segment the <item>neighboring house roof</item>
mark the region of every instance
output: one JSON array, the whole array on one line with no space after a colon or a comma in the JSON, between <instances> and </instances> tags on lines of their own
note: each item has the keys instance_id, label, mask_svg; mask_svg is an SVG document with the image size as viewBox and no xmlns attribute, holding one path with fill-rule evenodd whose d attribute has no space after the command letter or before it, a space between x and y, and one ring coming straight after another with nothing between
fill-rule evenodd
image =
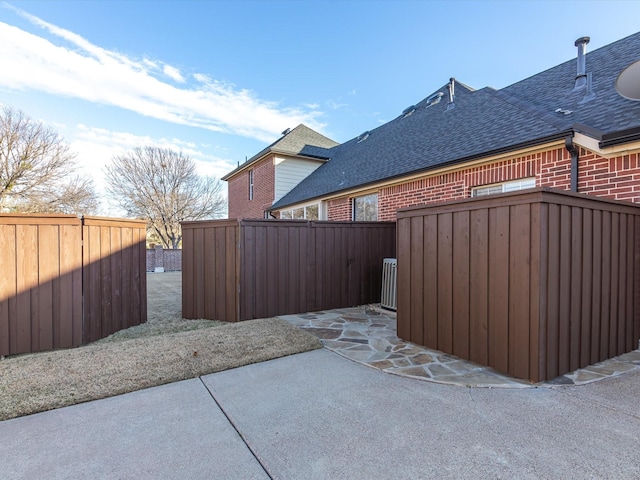
<instances>
[{"instance_id":1,"label":"neighboring house roof","mask_svg":"<svg viewBox=\"0 0 640 480\"><path fill-rule=\"evenodd\" d=\"M359 142L359 137L329 149L330 160L317 169L290 192L272 206L272 210L320 197L394 178L560 139L579 131L604 142L612 142L619 137L629 141L637 128L640 140L640 103L625 99L614 90L614 82L621 70L640 57L640 33L586 54L586 72L592 75L592 91L596 96L583 103L587 89L575 90L576 58L500 90L488 87L475 91L460 82L455 82L455 107L449 110L447 84L416 105L415 111L406 117L402 115L370 132L367 138ZM442 92L441 101L429 106L429 99Z\"/></svg>"},{"instance_id":2,"label":"neighboring house roof","mask_svg":"<svg viewBox=\"0 0 640 480\"><path fill-rule=\"evenodd\" d=\"M338 143L302 124L291 130L283 132L283 136L246 161L231 172L224 176L221 180L227 180L248 167L270 153L279 153L285 155L290 155L316 158L324 160L328 159L327 149L338 145Z\"/></svg>"}]
</instances>

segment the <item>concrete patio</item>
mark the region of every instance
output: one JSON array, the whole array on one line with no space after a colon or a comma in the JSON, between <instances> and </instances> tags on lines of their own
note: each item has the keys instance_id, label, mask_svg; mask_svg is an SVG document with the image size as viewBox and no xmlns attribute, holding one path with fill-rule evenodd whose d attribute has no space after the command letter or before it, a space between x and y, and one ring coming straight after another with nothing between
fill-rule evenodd
<instances>
[{"instance_id":1,"label":"concrete patio","mask_svg":"<svg viewBox=\"0 0 640 480\"><path fill-rule=\"evenodd\" d=\"M514 478L527 479L593 478L627 479L640 478L640 413L637 400L640 395L640 371L636 371L580 387L560 388L475 389L418 381L366 367L321 349L93 402L0 422L0 478L15 479L158 479L239 479L369 479L373 478L454 479Z\"/></svg>"}]
</instances>

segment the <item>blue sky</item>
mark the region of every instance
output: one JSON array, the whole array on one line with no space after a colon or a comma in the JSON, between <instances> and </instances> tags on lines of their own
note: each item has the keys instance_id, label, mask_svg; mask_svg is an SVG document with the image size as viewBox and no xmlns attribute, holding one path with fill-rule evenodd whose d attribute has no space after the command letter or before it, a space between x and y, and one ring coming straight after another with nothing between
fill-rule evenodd
<instances>
[{"instance_id":1,"label":"blue sky","mask_svg":"<svg viewBox=\"0 0 640 480\"><path fill-rule=\"evenodd\" d=\"M284 129L303 123L341 143L395 117L406 107L430 95L453 77L474 88L501 88L576 56L575 38L591 36L587 52L639 31L640 2L560 1L390 1L7 1L0 1L0 103L15 107L57 129L70 144L83 168L94 176L99 191L104 187L103 166L116 154L147 143L179 149L195 158L201 173L220 177L279 137Z\"/></svg>"}]
</instances>

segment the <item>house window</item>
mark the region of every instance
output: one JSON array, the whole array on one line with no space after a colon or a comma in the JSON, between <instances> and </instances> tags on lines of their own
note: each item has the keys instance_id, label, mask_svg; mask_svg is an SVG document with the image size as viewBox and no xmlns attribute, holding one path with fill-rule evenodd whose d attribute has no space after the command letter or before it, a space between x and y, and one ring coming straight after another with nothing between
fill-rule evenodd
<instances>
[{"instance_id":1,"label":"house window","mask_svg":"<svg viewBox=\"0 0 640 480\"><path fill-rule=\"evenodd\" d=\"M536 187L535 178L527 178L514 181L505 182L503 183L473 188L471 192L471 197L476 197L508 192L532 188Z\"/></svg>"},{"instance_id":2,"label":"house window","mask_svg":"<svg viewBox=\"0 0 640 480\"><path fill-rule=\"evenodd\" d=\"M254 196L254 172L253 170L249 170L248 174L249 188L249 200L253 200Z\"/></svg>"},{"instance_id":3,"label":"house window","mask_svg":"<svg viewBox=\"0 0 640 480\"><path fill-rule=\"evenodd\" d=\"M294 219L319 220L319 204L310 205L287 210L280 210L280 219Z\"/></svg>"},{"instance_id":4,"label":"house window","mask_svg":"<svg viewBox=\"0 0 640 480\"><path fill-rule=\"evenodd\" d=\"M372 194L353 198L353 221L377 221L378 201L378 195L377 194Z\"/></svg>"}]
</instances>

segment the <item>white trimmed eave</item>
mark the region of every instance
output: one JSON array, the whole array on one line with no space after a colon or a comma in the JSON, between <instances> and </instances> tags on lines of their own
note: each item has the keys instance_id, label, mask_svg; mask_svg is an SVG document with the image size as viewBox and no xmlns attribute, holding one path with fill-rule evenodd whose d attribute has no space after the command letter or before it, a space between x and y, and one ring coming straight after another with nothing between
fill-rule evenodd
<instances>
[{"instance_id":1,"label":"white trimmed eave","mask_svg":"<svg viewBox=\"0 0 640 480\"><path fill-rule=\"evenodd\" d=\"M604 148L600 148L599 144L599 140L582 133L576 132L573 138L574 143L591 151L605 158L609 159L618 156L640 151L640 141L631 142Z\"/></svg>"}]
</instances>

